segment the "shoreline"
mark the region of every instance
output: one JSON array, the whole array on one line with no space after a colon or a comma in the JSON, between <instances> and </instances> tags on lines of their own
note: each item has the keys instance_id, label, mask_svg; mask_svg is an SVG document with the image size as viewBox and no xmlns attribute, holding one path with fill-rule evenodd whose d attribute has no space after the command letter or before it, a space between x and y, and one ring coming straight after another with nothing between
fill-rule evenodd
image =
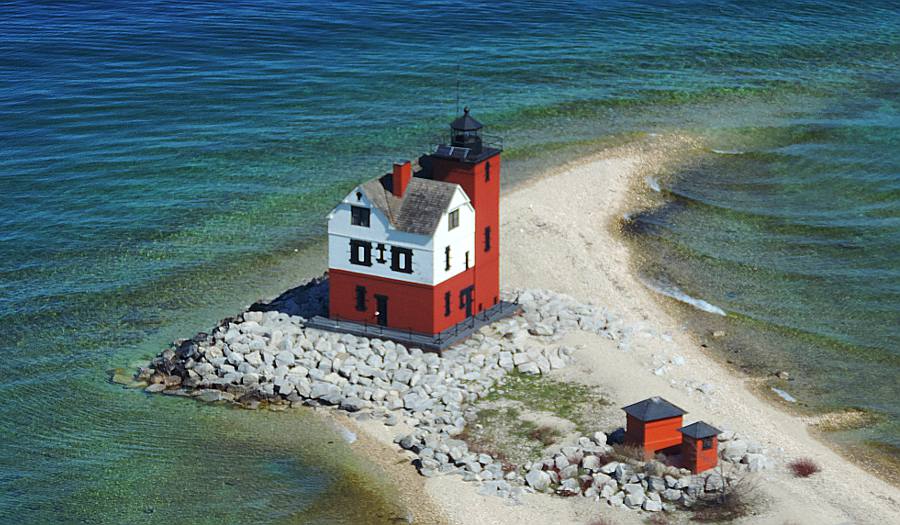
<instances>
[{"instance_id":1,"label":"shoreline","mask_svg":"<svg viewBox=\"0 0 900 525\"><path fill-rule=\"evenodd\" d=\"M759 517L751 522L783 523L791 514L801 523L811 523L810 516L821 515L822 523L841 522L840 514L846 513L858 522L878 522L876 514L856 513L850 505L834 508L831 503L847 496L843 490L853 485L877 486L880 494L870 499L873 508L898 504L900 492L886 481L864 470L844 456L837 445L817 437L800 416L792 414L755 392L749 377L727 364L722 356L702 348L698 334L683 331L675 310L682 304L653 293L637 279L635 255L619 231L623 214L646 205L644 176L648 170L677 163L682 155L701 145L690 138L662 139L651 137L633 144L606 149L523 181L503 193L502 221L501 281L504 287L534 287L551 289L584 300L607 304L613 295L639 321L653 321L675 339L677 349L693 367L703 370L703 377L717 379L712 398L724 392L733 399L715 400L706 408L716 416L710 422L734 429L740 426L721 405L733 407L735 413L751 411L752 415L741 419L760 422L749 426L758 428L741 432L759 439L769 433L771 443L779 444L784 458L810 456L824 464L822 476L827 476L833 497L820 500L807 485L823 488L823 480L809 481L790 477L781 465L778 482L785 486L785 492L805 496L809 505L788 505L784 498L771 501L770 508L780 509L777 516ZM596 274L607 281L601 286L591 286L584 261L566 266L565 261L579 255L587 255L611 248L614 255L605 257L604 271ZM598 225L570 237L574 243L544 243L537 230L542 229L554 235L589 223ZM552 260L529 258L527 250L509 248L529 242L547 245L545 251L557 254ZM610 197L589 211L581 206L592 187ZM527 231L528 220L517 216L539 207L546 213L540 214L540 228ZM654 375L653 349L645 349L641 357L650 361L644 370L649 379ZM567 244L590 243L585 250L569 253ZM605 170L607 177L601 182L591 180L590 172ZM885 509L884 520L900 519L900 511ZM568 269L579 268L575 276L562 276L554 268ZM577 210L575 217L553 212L555 203L558 209ZM839 473L851 471L850 480L842 479ZM598 239L584 240L587 232L597 235ZM571 378L583 382L585 377ZM545 191L551 183L554 190ZM527 261L527 269L519 261Z\"/></svg>"},{"instance_id":2,"label":"shoreline","mask_svg":"<svg viewBox=\"0 0 900 525\"><path fill-rule=\"evenodd\" d=\"M815 438L800 418L784 412L755 394L748 380L702 348L695 335L682 326L671 306L636 279L633 254L620 234L622 214L640 204L642 174L649 169L677 161L680 155L698 145L690 139L649 137L636 143L608 148L519 182L501 193L501 282L504 289L543 289L569 295L578 301L602 306L617 327L618 340L576 330L551 339L575 348L572 365L544 373L555 380L600 387L613 406L608 414L598 414L597 431L609 431L609 421L622 419L616 407L653 395L662 395L689 411L688 421L703 420L757 442L757 447L775 457L774 467L752 475L763 486L764 504L748 522L782 524L787 520L805 523L871 522L900 520L900 511L882 507L900 501L896 488L862 470ZM396 446L398 436L414 429L402 421L387 426L379 417L354 417L328 411L328 417L347 423L362 436L353 448L362 456L371 458L396 481L401 502L420 523L586 523L600 515L618 523L639 523L646 514L621 510L589 498L563 498L526 492L520 495L523 505L511 505L508 499L482 495L477 486L450 475L421 477L409 463L420 456ZM808 481L791 477L783 466L788 459L811 456L823 465L823 472ZM544 248L535 254L535 244Z\"/></svg>"}]
</instances>

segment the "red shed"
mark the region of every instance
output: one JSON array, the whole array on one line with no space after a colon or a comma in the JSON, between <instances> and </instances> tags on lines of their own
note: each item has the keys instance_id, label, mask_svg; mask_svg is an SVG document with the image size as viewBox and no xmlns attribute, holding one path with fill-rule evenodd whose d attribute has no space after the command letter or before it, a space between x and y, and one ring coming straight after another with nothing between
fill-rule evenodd
<instances>
[{"instance_id":1,"label":"red shed","mask_svg":"<svg viewBox=\"0 0 900 525\"><path fill-rule=\"evenodd\" d=\"M683 423L682 416L687 412L660 397L656 396L622 408L627 414L625 441L626 445L642 448L648 457L672 447L679 447L683 441L679 429Z\"/></svg>"},{"instance_id":2,"label":"red shed","mask_svg":"<svg viewBox=\"0 0 900 525\"><path fill-rule=\"evenodd\" d=\"M702 421L699 421L678 429L682 435L682 466L695 474L714 468L717 464L718 452L717 436L722 431Z\"/></svg>"}]
</instances>

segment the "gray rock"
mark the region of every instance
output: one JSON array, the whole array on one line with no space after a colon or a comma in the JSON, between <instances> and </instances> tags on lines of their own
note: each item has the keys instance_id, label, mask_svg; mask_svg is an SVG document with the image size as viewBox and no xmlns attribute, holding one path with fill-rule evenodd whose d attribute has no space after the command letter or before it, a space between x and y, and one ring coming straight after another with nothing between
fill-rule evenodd
<instances>
[{"instance_id":1,"label":"gray rock","mask_svg":"<svg viewBox=\"0 0 900 525\"><path fill-rule=\"evenodd\" d=\"M734 440L726 443L720 452L720 457L730 462L740 462L743 457L747 452L747 443L741 440Z\"/></svg>"},{"instance_id":2,"label":"gray rock","mask_svg":"<svg viewBox=\"0 0 900 525\"><path fill-rule=\"evenodd\" d=\"M275 363L280 366L290 366L294 364L295 360L293 353L289 351L281 351L276 355L275 359Z\"/></svg>"},{"instance_id":3,"label":"gray rock","mask_svg":"<svg viewBox=\"0 0 900 525\"><path fill-rule=\"evenodd\" d=\"M576 494L581 494L581 490L579 481L573 478L563 479L557 492L565 493Z\"/></svg>"},{"instance_id":4,"label":"gray rock","mask_svg":"<svg viewBox=\"0 0 900 525\"><path fill-rule=\"evenodd\" d=\"M622 481L627 480L633 474L631 467L627 465L622 463L618 463L614 470L613 475L617 480Z\"/></svg>"},{"instance_id":5,"label":"gray rock","mask_svg":"<svg viewBox=\"0 0 900 525\"><path fill-rule=\"evenodd\" d=\"M660 502L650 499L645 499L642 506L643 510L650 512L657 512L662 510L662 505Z\"/></svg>"},{"instance_id":6,"label":"gray rock","mask_svg":"<svg viewBox=\"0 0 900 525\"><path fill-rule=\"evenodd\" d=\"M628 494L639 494L644 497L645 492L644 487L639 483L629 483L624 485L623 485L622 489Z\"/></svg>"},{"instance_id":7,"label":"gray rock","mask_svg":"<svg viewBox=\"0 0 900 525\"><path fill-rule=\"evenodd\" d=\"M355 412L360 410L366 406L366 402L357 397L344 398L340 403L340 408L347 411L351 412Z\"/></svg>"},{"instance_id":8,"label":"gray rock","mask_svg":"<svg viewBox=\"0 0 900 525\"><path fill-rule=\"evenodd\" d=\"M673 489L667 489L660 494L663 500L675 502L679 501L682 497L683 493L681 490Z\"/></svg>"},{"instance_id":9,"label":"gray rock","mask_svg":"<svg viewBox=\"0 0 900 525\"><path fill-rule=\"evenodd\" d=\"M595 472L592 474L593 480L593 484L598 487L606 484L612 481L613 485L617 483L608 475L599 472Z\"/></svg>"},{"instance_id":10,"label":"gray rock","mask_svg":"<svg viewBox=\"0 0 900 525\"><path fill-rule=\"evenodd\" d=\"M554 464L559 471L569 466L570 463L568 457L563 454L560 454L554 457Z\"/></svg>"},{"instance_id":11,"label":"gray rock","mask_svg":"<svg viewBox=\"0 0 900 525\"><path fill-rule=\"evenodd\" d=\"M532 335L539 336L551 336L555 333L555 329L551 326L547 324L543 323L538 323L528 329L528 333Z\"/></svg>"},{"instance_id":12,"label":"gray rock","mask_svg":"<svg viewBox=\"0 0 900 525\"><path fill-rule=\"evenodd\" d=\"M550 476L545 471L537 470L533 470L526 475L525 478L526 483L538 492L542 492L548 489L550 484Z\"/></svg>"},{"instance_id":13,"label":"gray rock","mask_svg":"<svg viewBox=\"0 0 900 525\"><path fill-rule=\"evenodd\" d=\"M769 469L772 467L772 463L764 454L753 454L749 453L744 455L741 461L742 463L746 464L749 472L757 472Z\"/></svg>"},{"instance_id":14,"label":"gray rock","mask_svg":"<svg viewBox=\"0 0 900 525\"><path fill-rule=\"evenodd\" d=\"M339 404L342 398L342 396L340 388L332 384L320 381L315 381L312 385L309 397L321 400L333 405Z\"/></svg>"},{"instance_id":15,"label":"gray rock","mask_svg":"<svg viewBox=\"0 0 900 525\"><path fill-rule=\"evenodd\" d=\"M560 479L565 480L571 479L577 477L579 472L577 464L571 464L563 468L560 472Z\"/></svg>"},{"instance_id":16,"label":"gray rock","mask_svg":"<svg viewBox=\"0 0 900 525\"><path fill-rule=\"evenodd\" d=\"M232 401L234 399L234 395L228 392L217 390L211 389L201 390L201 392L196 398L205 402Z\"/></svg>"},{"instance_id":17,"label":"gray rock","mask_svg":"<svg viewBox=\"0 0 900 525\"><path fill-rule=\"evenodd\" d=\"M148 386L143 390L146 392L151 393L155 393L162 392L166 387L164 383L155 383L157 384L152 384Z\"/></svg>"},{"instance_id":18,"label":"gray rock","mask_svg":"<svg viewBox=\"0 0 900 525\"><path fill-rule=\"evenodd\" d=\"M601 468L600 460L597 456L591 455L585 455L582 460L582 467L593 471L597 471Z\"/></svg>"},{"instance_id":19,"label":"gray rock","mask_svg":"<svg viewBox=\"0 0 900 525\"><path fill-rule=\"evenodd\" d=\"M538 375L541 373L540 369L536 363L532 362L528 362L516 366L516 369L521 373L532 375Z\"/></svg>"},{"instance_id":20,"label":"gray rock","mask_svg":"<svg viewBox=\"0 0 900 525\"><path fill-rule=\"evenodd\" d=\"M600 468L600 472L607 474L613 474L619 466L619 462L612 461L604 465Z\"/></svg>"},{"instance_id":21,"label":"gray rock","mask_svg":"<svg viewBox=\"0 0 900 525\"><path fill-rule=\"evenodd\" d=\"M620 491L608 498L609 504L615 507L623 507L625 498L625 492Z\"/></svg>"},{"instance_id":22,"label":"gray rock","mask_svg":"<svg viewBox=\"0 0 900 525\"><path fill-rule=\"evenodd\" d=\"M646 498L642 492L640 493L635 493L627 494L624 499L624 503L627 507L632 508L640 508L646 500Z\"/></svg>"},{"instance_id":23,"label":"gray rock","mask_svg":"<svg viewBox=\"0 0 900 525\"><path fill-rule=\"evenodd\" d=\"M603 484L600 490L600 497L608 500L615 494L617 493L617 487L613 484Z\"/></svg>"},{"instance_id":24,"label":"gray rock","mask_svg":"<svg viewBox=\"0 0 900 525\"><path fill-rule=\"evenodd\" d=\"M398 440L398 444L404 449L409 450L413 448L417 444L417 440L414 435L410 434L406 434L408 435L403 436Z\"/></svg>"},{"instance_id":25,"label":"gray rock","mask_svg":"<svg viewBox=\"0 0 900 525\"><path fill-rule=\"evenodd\" d=\"M655 492L661 492L666 489L666 483L661 477L652 476L647 479L648 486L648 490Z\"/></svg>"},{"instance_id":26,"label":"gray rock","mask_svg":"<svg viewBox=\"0 0 900 525\"><path fill-rule=\"evenodd\" d=\"M722 490L723 486L723 479L721 475L713 471L706 479L704 487L704 490L708 492L714 492Z\"/></svg>"}]
</instances>

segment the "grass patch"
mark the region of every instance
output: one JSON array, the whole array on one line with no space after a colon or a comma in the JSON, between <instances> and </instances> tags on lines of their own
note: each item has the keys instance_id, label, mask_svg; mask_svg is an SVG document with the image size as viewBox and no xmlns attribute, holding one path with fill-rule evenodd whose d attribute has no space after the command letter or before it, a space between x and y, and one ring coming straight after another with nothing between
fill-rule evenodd
<instances>
[{"instance_id":1,"label":"grass patch","mask_svg":"<svg viewBox=\"0 0 900 525\"><path fill-rule=\"evenodd\" d=\"M546 412L573 422L579 432L584 433L595 430L595 415L598 410L610 404L599 393L595 388L579 384L557 381L544 376L533 376L516 372L508 375L503 383L495 387L483 400L489 402L505 399L520 402L527 410Z\"/></svg>"},{"instance_id":2,"label":"grass patch","mask_svg":"<svg viewBox=\"0 0 900 525\"><path fill-rule=\"evenodd\" d=\"M503 462L512 465L518 465L540 456L544 448L553 443L554 430L539 426L532 422L520 418L521 412L515 407L504 407L500 408L485 408L478 411L476 425L469 424L459 438L467 442L471 451L486 453Z\"/></svg>"}]
</instances>

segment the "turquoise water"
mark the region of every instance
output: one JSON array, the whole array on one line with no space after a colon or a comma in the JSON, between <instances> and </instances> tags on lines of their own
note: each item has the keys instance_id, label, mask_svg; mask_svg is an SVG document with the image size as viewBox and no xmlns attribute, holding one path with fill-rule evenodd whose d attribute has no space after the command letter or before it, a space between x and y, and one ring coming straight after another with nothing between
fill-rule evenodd
<instances>
[{"instance_id":1,"label":"turquoise water","mask_svg":"<svg viewBox=\"0 0 900 525\"><path fill-rule=\"evenodd\" d=\"M337 467L328 452L337 435L324 424L302 424L278 414L241 412L146 395L108 383L107 369L134 366L173 339L202 329L248 304L322 270L323 220L334 201L358 181L380 174L396 159L424 151L455 113L457 94L507 145L506 181L515 181L603 142L652 132L699 136L710 148L677 173L660 173L666 206L642 218L647 243L661 246L645 263L646 274L723 308L744 331L748 356L763 345L766 358L791 371L814 406L863 406L887 415L887 421L857 438L897 445L900 205L897 89L900 15L896 3L780 2L776 8L752 3L644 2L499 3L489 2L156 2L79 4L0 3L0 325L4 326L0 421L0 522L106 522L221 521L300 522L358 523L360 509L376 506L387 510L365 514L374 523L396 509L365 491L375 473L352 460Z\"/></svg>"}]
</instances>

